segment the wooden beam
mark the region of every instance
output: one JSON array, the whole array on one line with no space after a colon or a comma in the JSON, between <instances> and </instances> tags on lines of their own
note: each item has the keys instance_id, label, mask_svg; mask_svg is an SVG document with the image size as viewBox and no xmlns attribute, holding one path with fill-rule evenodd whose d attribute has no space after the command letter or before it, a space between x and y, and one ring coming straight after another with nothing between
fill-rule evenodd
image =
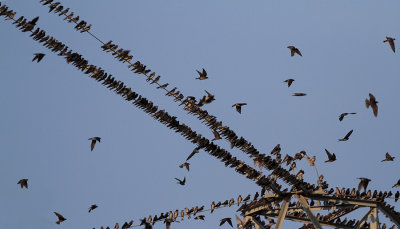
<instances>
[{"instance_id":1,"label":"wooden beam","mask_svg":"<svg viewBox=\"0 0 400 229\"><path fill-rule=\"evenodd\" d=\"M315 217L306 200L303 196L297 195L294 196L298 199L307 215L313 224L316 229L323 229L319 222L319 220Z\"/></svg>"},{"instance_id":2,"label":"wooden beam","mask_svg":"<svg viewBox=\"0 0 400 229\"><path fill-rule=\"evenodd\" d=\"M281 229L283 224L283 222L287 213L289 205L290 199L284 199L282 202L282 203L279 213L277 221L275 228L276 229Z\"/></svg>"}]
</instances>

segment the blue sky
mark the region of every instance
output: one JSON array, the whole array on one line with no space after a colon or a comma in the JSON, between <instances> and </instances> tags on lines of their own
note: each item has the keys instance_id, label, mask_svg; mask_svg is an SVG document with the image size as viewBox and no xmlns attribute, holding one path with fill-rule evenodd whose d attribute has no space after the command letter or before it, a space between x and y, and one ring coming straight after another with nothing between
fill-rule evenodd
<instances>
[{"instance_id":1,"label":"blue sky","mask_svg":"<svg viewBox=\"0 0 400 229\"><path fill-rule=\"evenodd\" d=\"M396 1L254 1L250 2L238 1L105 1L87 0L62 2L83 19L92 24L92 32L105 41L112 40L121 47L131 50L134 57L162 76L160 81L177 87L185 94L200 98L206 90L216 95L216 101L204 107L236 132L250 141L262 152L269 153L277 143L281 144L283 154L293 155L302 150L317 157L316 165L331 187L357 187L357 177L371 178L370 189L389 190L398 179L399 160L398 137L400 110L397 95L400 81L399 48L393 53L388 44L381 42L388 36L400 39L398 28L400 3ZM178 167L193 149L194 145L106 89L19 31L10 22L2 20L0 24L2 46L0 66L0 185L2 189L0 197L0 228L92 228L126 221L177 209L210 203L256 192L260 187L202 151L190 160L191 168L190 173ZM100 50L100 44L87 34L76 32L72 26L35 1L1 1L17 12L17 17L23 15L29 18L40 16L38 26L113 75L203 135L212 138L212 132L152 85L148 85L142 76L133 74L122 64ZM222 217L234 217L236 208L229 208L206 214L206 222L186 220L172 228L217 228ZM379 114L377 118L363 105L368 93L373 93L379 102ZM314 170L305 161L297 165L306 171L305 179L313 183L317 180ZM227 141L221 140L217 143L239 158L253 164L244 154L236 149L231 151ZM102 142L91 152L88 137L101 136ZM330 164L323 163L326 159L325 148L337 155L338 160ZM198 81L195 69L207 69L209 80ZM29 178L29 190L21 190L16 183L21 178ZM40 64L30 62L37 51L47 54ZM289 44L301 49L303 56L290 57ZM68 220L58 226L53 211L62 213ZM230 106L238 102L247 102L240 115ZM380 163L387 151L396 157L395 162ZM338 142L351 128L355 131L348 142ZM339 123L338 116L344 112L358 112ZM174 177L182 179L185 175L188 183L183 187L176 184ZM296 80L289 89L282 81L289 78ZM100 207L89 214L87 210L92 203ZM292 97L295 92L307 93L307 97ZM156 228L165 227L159 223Z\"/></svg>"}]
</instances>

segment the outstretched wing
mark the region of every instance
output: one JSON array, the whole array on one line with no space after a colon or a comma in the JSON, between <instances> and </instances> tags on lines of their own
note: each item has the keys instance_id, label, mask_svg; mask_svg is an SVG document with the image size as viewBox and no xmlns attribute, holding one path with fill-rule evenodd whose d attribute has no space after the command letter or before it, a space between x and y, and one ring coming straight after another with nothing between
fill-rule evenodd
<instances>
[{"instance_id":1,"label":"outstretched wing","mask_svg":"<svg viewBox=\"0 0 400 229\"><path fill-rule=\"evenodd\" d=\"M353 131L354 130L352 130L348 132L344 138L344 139L348 139L351 135Z\"/></svg>"}]
</instances>

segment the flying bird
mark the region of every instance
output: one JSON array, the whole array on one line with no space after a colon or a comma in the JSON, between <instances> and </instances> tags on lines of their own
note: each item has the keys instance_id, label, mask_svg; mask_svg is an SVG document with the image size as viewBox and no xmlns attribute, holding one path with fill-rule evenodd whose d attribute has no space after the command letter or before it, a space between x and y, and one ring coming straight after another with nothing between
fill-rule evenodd
<instances>
[{"instance_id":1,"label":"flying bird","mask_svg":"<svg viewBox=\"0 0 400 229\"><path fill-rule=\"evenodd\" d=\"M199 77L195 79L203 80L208 79L206 70L203 68L202 71L203 72L201 72L197 70L196 70L199 75Z\"/></svg>"},{"instance_id":2,"label":"flying bird","mask_svg":"<svg viewBox=\"0 0 400 229\"><path fill-rule=\"evenodd\" d=\"M58 222L57 220L56 224L60 224L62 222L66 220L66 218L65 218L60 214L56 212L53 213L58 217Z\"/></svg>"},{"instance_id":3,"label":"flying bird","mask_svg":"<svg viewBox=\"0 0 400 229\"><path fill-rule=\"evenodd\" d=\"M235 217L236 215L237 227L238 229L243 228L244 228L244 227L247 223L249 221L246 220L242 221L236 214Z\"/></svg>"},{"instance_id":4,"label":"flying bird","mask_svg":"<svg viewBox=\"0 0 400 229\"><path fill-rule=\"evenodd\" d=\"M208 104L215 100L215 96L207 91L205 89L205 91L207 94L207 96L203 96L203 97L199 102L198 106L200 106L200 107L204 105L204 104Z\"/></svg>"},{"instance_id":5,"label":"flying bird","mask_svg":"<svg viewBox=\"0 0 400 229\"><path fill-rule=\"evenodd\" d=\"M23 179L19 180L17 184L19 184L21 187L22 190L25 186L26 189L28 189L28 182L27 184L28 180L29 179Z\"/></svg>"},{"instance_id":6,"label":"flying bird","mask_svg":"<svg viewBox=\"0 0 400 229\"><path fill-rule=\"evenodd\" d=\"M190 170L190 166L189 168L190 164L187 162L184 163L178 166L181 168L185 167L187 170L188 172Z\"/></svg>"},{"instance_id":7,"label":"flying bird","mask_svg":"<svg viewBox=\"0 0 400 229\"><path fill-rule=\"evenodd\" d=\"M336 155L333 153L332 155L326 148L325 150L328 157L328 160L324 162L332 162L336 160Z\"/></svg>"},{"instance_id":8,"label":"flying bird","mask_svg":"<svg viewBox=\"0 0 400 229\"><path fill-rule=\"evenodd\" d=\"M203 215L199 215L193 218L196 220L204 220L205 216Z\"/></svg>"},{"instance_id":9,"label":"flying bird","mask_svg":"<svg viewBox=\"0 0 400 229\"><path fill-rule=\"evenodd\" d=\"M291 56L294 56L296 54L300 55L301 57L302 55L299 49L293 46L289 46L286 48L289 48L291 52Z\"/></svg>"},{"instance_id":10,"label":"flying bird","mask_svg":"<svg viewBox=\"0 0 400 229\"><path fill-rule=\"evenodd\" d=\"M387 161L392 161L396 158L392 156L387 152L385 155L385 159L383 160L382 161L382 162Z\"/></svg>"},{"instance_id":11,"label":"flying bird","mask_svg":"<svg viewBox=\"0 0 400 229\"><path fill-rule=\"evenodd\" d=\"M96 204L92 204L94 205L91 205L88 211L90 214L90 212L98 207Z\"/></svg>"},{"instance_id":12,"label":"flying bird","mask_svg":"<svg viewBox=\"0 0 400 229\"><path fill-rule=\"evenodd\" d=\"M310 166L315 166L316 156L313 156L311 159L310 157L306 155L306 160L309 162Z\"/></svg>"},{"instance_id":13,"label":"flying bird","mask_svg":"<svg viewBox=\"0 0 400 229\"><path fill-rule=\"evenodd\" d=\"M186 180L185 176L183 180L181 180L177 178L174 178L179 182L177 183L183 186L185 185Z\"/></svg>"},{"instance_id":14,"label":"flying bird","mask_svg":"<svg viewBox=\"0 0 400 229\"><path fill-rule=\"evenodd\" d=\"M304 93L293 93L292 97L293 96L305 96L308 94Z\"/></svg>"},{"instance_id":15,"label":"flying bird","mask_svg":"<svg viewBox=\"0 0 400 229\"><path fill-rule=\"evenodd\" d=\"M284 81L284 82L288 84L288 87L292 86L290 85L296 80L292 79L288 79Z\"/></svg>"},{"instance_id":16,"label":"flying bird","mask_svg":"<svg viewBox=\"0 0 400 229\"><path fill-rule=\"evenodd\" d=\"M400 178L397 182L392 188L399 187L400 187Z\"/></svg>"},{"instance_id":17,"label":"flying bird","mask_svg":"<svg viewBox=\"0 0 400 229\"><path fill-rule=\"evenodd\" d=\"M100 142L101 140L101 138L99 137L93 137L88 139L89 140L91 140L91 150L92 152L96 144L96 141Z\"/></svg>"},{"instance_id":18,"label":"flying bird","mask_svg":"<svg viewBox=\"0 0 400 229\"><path fill-rule=\"evenodd\" d=\"M365 192L366 190L368 185L371 180L367 178L357 178L360 179L360 182L358 186L358 191L361 191L364 187Z\"/></svg>"},{"instance_id":19,"label":"flying bird","mask_svg":"<svg viewBox=\"0 0 400 229\"><path fill-rule=\"evenodd\" d=\"M344 117L350 114L357 114L353 112L354 113L342 113L339 117L339 121L342 121Z\"/></svg>"},{"instance_id":20,"label":"flying bird","mask_svg":"<svg viewBox=\"0 0 400 229\"><path fill-rule=\"evenodd\" d=\"M346 135L344 138L340 139L337 140L339 141L345 141L349 140L350 135L352 134L353 130L350 130Z\"/></svg>"},{"instance_id":21,"label":"flying bird","mask_svg":"<svg viewBox=\"0 0 400 229\"><path fill-rule=\"evenodd\" d=\"M199 153L199 151L200 147L196 147L188 157L186 160L187 161L191 158L197 153Z\"/></svg>"},{"instance_id":22,"label":"flying bird","mask_svg":"<svg viewBox=\"0 0 400 229\"><path fill-rule=\"evenodd\" d=\"M367 109L371 106L372 109L375 117L377 117L378 113L378 108L377 104L379 103L374 96L370 93L369 94L369 101L368 98L365 100L365 104Z\"/></svg>"},{"instance_id":23,"label":"flying bird","mask_svg":"<svg viewBox=\"0 0 400 229\"><path fill-rule=\"evenodd\" d=\"M36 53L35 52L34 57L32 60L33 63L36 59L38 64L41 60L42 60L45 55L46 54L40 53Z\"/></svg>"},{"instance_id":24,"label":"flying bird","mask_svg":"<svg viewBox=\"0 0 400 229\"><path fill-rule=\"evenodd\" d=\"M395 52L395 47L394 40L397 40L395 38L389 37L386 36L386 40L382 41L385 42L383 43L388 42L393 52Z\"/></svg>"},{"instance_id":25,"label":"flying bird","mask_svg":"<svg viewBox=\"0 0 400 229\"><path fill-rule=\"evenodd\" d=\"M226 221L232 228L233 226L233 225L231 220L232 219L228 217L226 218L221 219L220 226L222 226Z\"/></svg>"},{"instance_id":26,"label":"flying bird","mask_svg":"<svg viewBox=\"0 0 400 229\"><path fill-rule=\"evenodd\" d=\"M236 107L236 111L240 114L241 114L241 107L245 105L247 105L247 103L237 103L233 105L232 106L232 107Z\"/></svg>"},{"instance_id":27,"label":"flying bird","mask_svg":"<svg viewBox=\"0 0 400 229\"><path fill-rule=\"evenodd\" d=\"M212 138L212 141L219 140L221 139L220 134L215 130L213 130L214 138L213 140Z\"/></svg>"}]
</instances>

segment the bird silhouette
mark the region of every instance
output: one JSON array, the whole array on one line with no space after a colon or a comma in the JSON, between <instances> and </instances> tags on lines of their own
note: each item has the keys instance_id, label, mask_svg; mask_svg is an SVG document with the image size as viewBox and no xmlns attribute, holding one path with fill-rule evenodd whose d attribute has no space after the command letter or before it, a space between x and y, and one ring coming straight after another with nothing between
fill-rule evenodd
<instances>
[{"instance_id":1,"label":"bird silhouette","mask_svg":"<svg viewBox=\"0 0 400 229\"><path fill-rule=\"evenodd\" d=\"M36 59L37 63L38 63L42 60L45 55L46 54L40 53L35 53L34 55L34 59L33 57L32 61L33 63Z\"/></svg>"},{"instance_id":2,"label":"bird silhouette","mask_svg":"<svg viewBox=\"0 0 400 229\"><path fill-rule=\"evenodd\" d=\"M90 214L90 212L98 207L96 204L92 204L94 205L91 205L88 211Z\"/></svg>"},{"instance_id":3,"label":"bird silhouette","mask_svg":"<svg viewBox=\"0 0 400 229\"><path fill-rule=\"evenodd\" d=\"M392 156L387 152L385 155L385 159L383 160L382 161L382 162L387 161L392 161L396 158Z\"/></svg>"},{"instance_id":4,"label":"bird silhouette","mask_svg":"<svg viewBox=\"0 0 400 229\"><path fill-rule=\"evenodd\" d=\"M208 104L215 100L215 96L207 91L205 89L205 91L207 94L207 96L203 96L203 97L199 102L198 106L200 106L200 107L204 105L204 104Z\"/></svg>"},{"instance_id":5,"label":"bird silhouette","mask_svg":"<svg viewBox=\"0 0 400 229\"><path fill-rule=\"evenodd\" d=\"M189 168L190 164L187 162L184 163L178 166L181 168L185 167L187 170L188 172L190 170L190 166Z\"/></svg>"},{"instance_id":6,"label":"bird silhouette","mask_svg":"<svg viewBox=\"0 0 400 229\"><path fill-rule=\"evenodd\" d=\"M344 117L350 114L357 114L353 112L354 113L342 113L339 117L339 121L342 121Z\"/></svg>"},{"instance_id":7,"label":"bird silhouette","mask_svg":"<svg viewBox=\"0 0 400 229\"><path fill-rule=\"evenodd\" d=\"M309 162L310 166L315 166L316 156L313 156L311 159L310 157L306 155L306 160Z\"/></svg>"},{"instance_id":8,"label":"bird silhouette","mask_svg":"<svg viewBox=\"0 0 400 229\"><path fill-rule=\"evenodd\" d=\"M292 86L290 85L296 80L292 79L288 79L283 82L287 83L288 87Z\"/></svg>"},{"instance_id":9,"label":"bird silhouette","mask_svg":"<svg viewBox=\"0 0 400 229\"><path fill-rule=\"evenodd\" d=\"M196 147L188 157L186 160L187 161L191 158L196 154L200 152L199 151L200 147Z\"/></svg>"},{"instance_id":10,"label":"bird silhouette","mask_svg":"<svg viewBox=\"0 0 400 229\"><path fill-rule=\"evenodd\" d=\"M28 179L23 179L19 180L17 184L19 184L22 190L25 186L26 189L28 189Z\"/></svg>"},{"instance_id":11,"label":"bird silhouette","mask_svg":"<svg viewBox=\"0 0 400 229\"><path fill-rule=\"evenodd\" d=\"M361 191L364 187L365 192L366 190L368 185L371 180L367 178L363 178L364 177L360 178L357 179L360 179L360 182L358 186L358 191Z\"/></svg>"},{"instance_id":12,"label":"bird silhouette","mask_svg":"<svg viewBox=\"0 0 400 229\"><path fill-rule=\"evenodd\" d=\"M400 187L400 178L397 182L392 188L399 187Z\"/></svg>"},{"instance_id":13,"label":"bird silhouette","mask_svg":"<svg viewBox=\"0 0 400 229\"><path fill-rule=\"evenodd\" d=\"M65 218L60 214L56 212L53 213L58 217L58 222L57 220L56 224L59 224L66 220L66 218Z\"/></svg>"},{"instance_id":14,"label":"bird silhouette","mask_svg":"<svg viewBox=\"0 0 400 229\"><path fill-rule=\"evenodd\" d=\"M299 49L293 46L289 46L286 48L289 48L291 52L291 56L294 56L296 54L300 55L301 57L302 55Z\"/></svg>"},{"instance_id":15,"label":"bird silhouette","mask_svg":"<svg viewBox=\"0 0 400 229\"><path fill-rule=\"evenodd\" d=\"M305 96L308 94L304 93L293 93L292 97L293 96Z\"/></svg>"},{"instance_id":16,"label":"bird silhouette","mask_svg":"<svg viewBox=\"0 0 400 229\"><path fill-rule=\"evenodd\" d=\"M233 105L232 106L232 107L236 107L236 111L240 114L241 114L241 107L245 105L247 105L247 103L237 103Z\"/></svg>"},{"instance_id":17,"label":"bird silhouette","mask_svg":"<svg viewBox=\"0 0 400 229\"><path fill-rule=\"evenodd\" d=\"M216 206L214 201L212 201L211 208L211 213L213 213L213 211L214 211Z\"/></svg>"},{"instance_id":18,"label":"bird silhouette","mask_svg":"<svg viewBox=\"0 0 400 229\"><path fill-rule=\"evenodd\" d=\"M158 89L164 89L170 84L168 83L161 85L156 88Z\"/></svg>"},{"instance_id":19,"label":"bird silhouette","mask_svg":"<svg viewBox=\"0 0 400 229\"><path fill-rule=\"evenodd\" d=\"M340 139L337 140L339 141L345 141L349 140L349 138L353 132L353 130L350 130L346 135L344 138Z\"/></svg>"},{"instance_id":20,"label":"bird silhouette","mask_svg":"<svg viewBox=\"0 0 400 229\"><path fill-rule=\"evenodd\" d=\"M195 79L203 80L208 79L206 70L203 68L202 71L203 72L201 72L197 70L196 70L199 75L199 77Z\"/></svg>"},{"instance_id":21,"label":"bird silhouette","mask_svg":"<svg viewBox=\"0 0 400 229\"><path fill-rule=\"evenodd\" d=\"M96 141L100 142L101 140L101 138L99 137L93 137L88 139L89 140L91 140L91 150L92 152L96 144Z\"/></svg>"},{"instance_id":22,"label":"bird silhouette","mask_svg":"<svg viewBox=\"0 0 400 229\"><path fill-rule=\"evenodd\" d=\"M203 215L199 215L193 218L196 220L204 220L205 216Z\"/></svg>"},{"instance_id":23,"label":"bird silhouette","mask_svg":"<svg viewBox=\"0 0 400 229\"><path fill-rule=\"evenodd\" d=\"M213 130L214 138L213 137L212 141L219 140L221 139L220 134L215 130Z\"/></svg>"},{"instance_id":24,"label":"bird silhouette","mask_svg":"<svg viewBox=\"0 0 400 229\"><path fill-rule=\"evenodd\" d=\"M373 111L374 116L377 117L378 113L378 108L377 104L379 103L374 96L370 92L369 95L369 100L368 97L365 101L365 103L367 110L371 105L371 107Z\"/></svg>"},{"instance_id":25,"label":"bird silhouette","mask_svg":"<svg viewBox=\"0 0 400 229\"><path fill-rule=\"evenodd\" d=\"M336 160L336 155L333 153L332 155L326 148L325 150L328 157L328 160L324 162L332 162Z\"/></svg>"},{"instance_id":26,"label":"bird silhouette","mask_svg":"<svg viewBox=\"0 0 400 229\"><path fill-rule=\"evenodd\" d=\"M233 225L231 219L232 218L227 217L226 218L222 218L220 221L220 225L218 226L222 226L226 221L233 229Z\"/></svg>"},{"instance_id":27,"label":"bird silhouette","mask_svg":"<svg viewBox=\"0 0 400 229\"><path fill-rule=\"evenodd\" d=\"M186 182L186 179L185 176L183 180L181 180L177 178L174 178L178 181L178 185L179 184L183 186L184 186Z\"/></svg>"},{"instance_id":28,"label":"bird silhouette","mask_svg":"<svg viewBox=\"0 0 400 229\"><path fill-rule=\"evenodd\" d=\"M395 38L389 37L386 36L386 40L382 41L385 42L383 43L388 42L393 52L395 52L395 45L394 40L397 40Z\"/></svg>"}]
</instances>

